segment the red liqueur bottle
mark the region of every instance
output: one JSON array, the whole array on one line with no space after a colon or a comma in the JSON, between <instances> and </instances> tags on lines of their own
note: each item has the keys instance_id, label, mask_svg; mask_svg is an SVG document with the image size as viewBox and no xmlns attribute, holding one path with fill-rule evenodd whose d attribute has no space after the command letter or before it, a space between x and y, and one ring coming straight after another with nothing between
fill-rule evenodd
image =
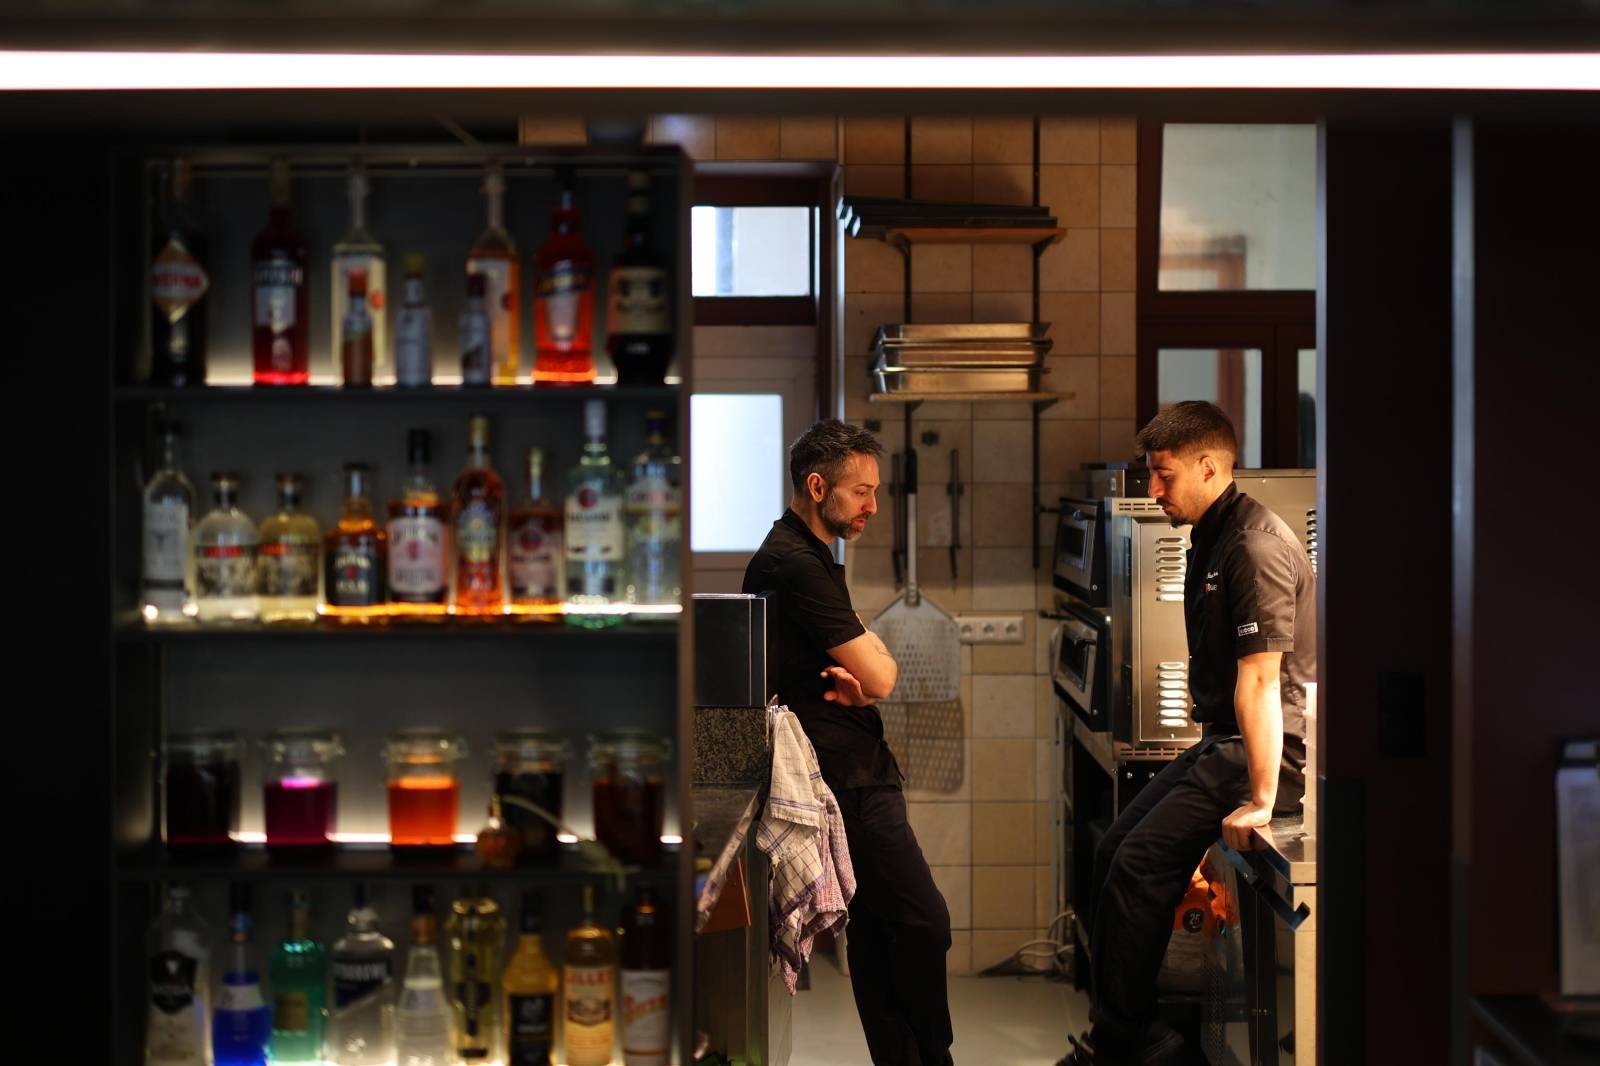
<instances>
[{"instance_id":1,"label":"red liqueur bottle","mask_svg":"<svg viewBox=\"0 0 1600 1066\"><path fill-rule=\"evenodd\" d=\"M309 383L309 319L307 277L307 244L294 223L290 202L291 184L288 160L279 158L272 160L270 176L271 204L268 221L252 243L252 333L254 382L259 385L303 385Z\"/></svg>"}]
</instances>

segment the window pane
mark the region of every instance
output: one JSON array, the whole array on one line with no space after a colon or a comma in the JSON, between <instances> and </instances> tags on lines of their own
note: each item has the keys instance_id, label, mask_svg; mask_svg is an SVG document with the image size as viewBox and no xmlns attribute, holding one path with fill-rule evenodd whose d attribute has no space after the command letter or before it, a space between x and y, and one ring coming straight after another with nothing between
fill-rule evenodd
<instances>
[{"instance_id":1,"label":"window pane","mask_svg":"<svg viewBox=\"0 0 1600 1066\"><path fill-rule=\"evenodd\" d=\"M695 394L690 397L691 413L690 473L691 547L693 551L752 551L759 547L774 521L784 512L786 451L783 437L782 396L774 394Z\"/></svg>"},{"instance_id":2,"label":"window pane","mask_svg":"<svg viewBox=\"0 0 1600 1066\"><path fill-rule=\"evenodd\" d=\"M1187 349L1167 348L1158 351L1158 407L1162 410L1184 400L1202 400L1215 403L1227 413L1234 423L1241 448L1235 465L1252 468L1261 467L1262 441L1261 419L1262 355L1261 349Z\"/></svg>"},{"instance_id":3,"label":"window pane","mask_svg":"<svg viewBox=\"0 0 1600 1066\"><path fill-rule=\"evenodd\" d=\"M1158 287L1162 290L1309 290L1315 288L1315 247L1316 138L1314 125L1266 125L1166 124L1163 129Z\"/></svg>"},{"instance_id":4,"label":"window pane","mask_svg":"<svg viewBox=\"0 0 1600 1066\"><path fill-rule=\"evenodd\" d=\"M1317 461L1316 442L1317 392L1317 349L1298 349L1297 356L1297 391L1299 467L1314 468Z\"/></svg>"},{"instance_id":5,"label":"window pane","mask_svg":"<svg viewBox=\"0 0 1600 1066\"><path fill-rule=\"evenodd\" d=\"M812 293L811 207L720 207L700 205L692 207L692 291L694 296L806 296Z\"/></svg>"}]
</instances>

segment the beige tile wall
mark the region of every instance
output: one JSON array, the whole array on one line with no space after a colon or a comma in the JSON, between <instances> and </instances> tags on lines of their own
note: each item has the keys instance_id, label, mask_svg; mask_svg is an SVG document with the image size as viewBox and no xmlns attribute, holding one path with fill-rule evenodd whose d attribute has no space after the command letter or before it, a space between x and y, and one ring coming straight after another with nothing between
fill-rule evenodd
<instances>
[{"instance_id":1,"label":"beige tile wall","mask_svg":"<svg viewBox=\"0 0 1600 1066\"><path fill-rule=\"evenodd\" d=\"M1028 405L927 403L916 412L914 430L939 434L936 446L919 446L922 474L919 569L929 597L949 611L1017 612L1027 616L1024 644L963 649L964 775L953 792L909 791L911 822L947 901L956 931L948 967L962 973L992 964L1043 933L1053 916L1050 896L1051 816L1049 771L1054 710L1046 660L1050 626L1033 615L1052 601L1046 569L1034 570L1029 548L1031 425ZM1045 411L1041 423L1041 496L1047 502L1063 492L1083 461L1129 456L1134 432L1136 123L1128 117L1042 116L1038 160L1040 197L1069 232L1040 263L1040 308L1055 341L1045 387L1074 394ZM846 193L1027 203L1033 202L1033 116L673 116L653 119L650 136L703 159L834 159L843 166ZM1032 254L1022 247L919 246L913 250L912 321L1024 320L1031 314ZM878 241L847 241L844 249L843 374L845 413L853 422L877 419L886 447L900 448L903 422L893 409L869 404L866 370L872 333L879 324L904 320L903 266L899 253ZM889 522L882 519L848 550L849 579L857 609L869 616L893 599ZM966 493L961 502L956 577L950 576L951 510L944 488L951 448L960 450ZM1039 522L1046 566L1051 533L1048 515Z\"/></svg>"}]
</instances>

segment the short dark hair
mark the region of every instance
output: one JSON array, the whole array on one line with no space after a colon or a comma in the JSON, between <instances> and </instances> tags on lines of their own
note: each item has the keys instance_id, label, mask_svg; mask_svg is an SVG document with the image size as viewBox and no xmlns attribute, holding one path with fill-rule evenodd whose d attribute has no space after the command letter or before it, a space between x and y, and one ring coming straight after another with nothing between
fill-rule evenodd
<instances>
[{"instance_id":1,"label":"short dark hair","mask_svg":"<svg viewBox=\"0 0 1600 1066\"><path fill-rule=\"evenodd\" d=\"M1138 434L1135 441L1136 450L1142 455L1163 450L1185 458L1195 452L1226 453L1230 471L1237 455L1237 438L1234 426L1227 414L1215 404L1204 401L1182 401L1160 412Z\"/></svg>"},{"instance_id":2,"label":"short dark hair","mask_svg":"<svg viewBox=\"0 0 1600 1066\"><path fill-rule=\"evenodd\" d=\"M789 450L789 467L793 489L797 493L803 491L810 473L819 473L830 485L835 482L845 462L853 455L859 454L877 457L882 454L882 445L871 432L835 419L825 419L814 424L793 443Z\"/></svg>"}]
</instances>

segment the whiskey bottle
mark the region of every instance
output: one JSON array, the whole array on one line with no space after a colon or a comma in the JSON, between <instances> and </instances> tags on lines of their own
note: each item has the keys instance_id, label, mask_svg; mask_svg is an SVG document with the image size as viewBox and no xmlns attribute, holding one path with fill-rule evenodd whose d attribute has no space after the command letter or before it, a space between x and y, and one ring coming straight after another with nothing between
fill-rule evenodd
<instances>
[{"instance_id":1,"label":"whiskey bottle","mask_svg":"<svg viewBox=\"0 0 1600 1066\"><path fill-rule=\"evenodd\" d=\"M254 622L259 616L257 567L258 537L256 524L238 508L237 500L240 478L237 473L219 472L212 475L214 508L197 524L194 534L194 546L197 616L202 622Z\"/></svg>"},{"instance_id":2,"label":"whiskey bottle","mask_svg":"<svg viewBox=\"0 0 1600 1066\"><path fill-rule=\"evenodd\" d=\"M486 303L487 279L484 274L470 274L467 279L467 297L459 321L461 378L464 386L488 386L492 379L492 322Z\"/></svg>"},{"instance_id":3,"label":"whiskey bottle","mask_svg":"<svg viewBox=\"0 0 1600 1066\"><path fill-rule=\"evenodd\" d=\"M388 1066L395 1060L395 1020L394 942L379 930L377 912L368 905L364 885L357 883L354 890L355 905L348 915L348 931L333 946L330 956L331 996L328 1041L328 1061L336 1066Z\"/></svg>"},{"instance_id":4,"label":"whiskey bottle","mask_svg":"<svg viewBox=\"0 0 1600 1066\"><path fill-rule=\"evenodd\" d=\"M535 384L587 384L595 380L592 346L595 286L593 253L579 235L579 220L569 173L562 175L557 206L551 211L550 234L536 254L535 330L536 356L533 377Z\"/></svg>"},{"instance_id":5,"label":"whiskey bottle","mask_svg":"<svg viewBox=\"0 0 1600 1066\"><path fill-rule=\"evenodd\" d=\"M431 437L427 429L415 428L408 432L407 445L410 471L399 496L388 504L388 570L389 614L402 618L440 618L448 612L447 509L427 471L431 462Z\"/></svg>"},{"instance_id":6,"label":"whiskey bottle","mask_svg":"<svg viewBox=\"0 0 1600 1066\"><path fill-rule=\"evenodd\" d=\"M615 1029L615 989L616 979L615 946L611 932L599 925L595 917L595 889L591 883L582 887L582 920L568 931L562 980L565 1060L569 1066L607 1066L611 1063Z\"/></svg>"},{"instance_id":7,"label":"whiskey bottle","mask_svg":"<svg viewBox=\"0 0 1600 1066\"><path fill-rule=\"evenodd\" d=\"M593 399L585 404L586 441L580 462L567 477L566 517L567 621L572 624L592 628L617 624L622 620L620 579L625 561L622 485L607 451L605 402Z\"/></svg>"},{"instance_id":8,"label":"whiskey bottle","mask_svg":"<svg viewBox=\"0 0 1600 1066\"><path fill-rule=\"evenodd\" d=\"M671 1012L670 1008L671 934L667 915L657 903L651 887L639 886L633 905L626 912L623 925L620 984L621 1016L621 1037L624 1066L667 1066L670 1054Z\"/></svg>"},{"instance_id":9,"label":"whiskey bottle","mask_svg":"<svg viewBox=\"0 0 1600 1066\"><path fill-rule=\"evenodd\" d=\"M360 271L365 277L363 305L370 328L372 359L378 371L386 371L387 347L386 312L386 265L384 249L366 228L366 201L370 191L370 183L362 165L358 162L353 165L348 187L352 226L333 247L330 277L332 322L331 347L335 375L341 375L345 384L355 384L343 364L350 309L356 302L350 282L354 273ZM369 370L367 385L374 373Z\"/></svg>"},{"instance_id":10,"label":"whiskey bottle","mask_svg":"<svg viewBox=\"0 0 1600 1066\"><path fill-rule=\"evenodd\" d=\"M294 222L290 205L291 191L290 171L287 159L273 159L270 173L271 205L268 221L252 243L252 333L254 380L257 385L303 385L309 383L309 343L307 245Z\"/></svg>"},{"instance_id":11,"label":"whiskey bottle","mask_svg":"<svg viewBox=\"0 0 1600 1066\"><path fill-rule=\"evenodd\" d=\"M501 1045L499 1017L501 956L505 931L505 918L496 902L482 886L454 902L446 925L451 947L451 966L449 990L454 1019L455 1055L464 1064L493 1062Z\"/></svg>"},{"instance_id":12,"label":"whiskey bottle","mask_svg":"<svg viewBox=\"0 0 1600 1066\"><path fill-rule=\"evenodd\" d=\"M397 384L402 387L426 387L432 384L432 316L426 297L424 282L424 256L410 253L405 259L402 303L396 311L394 355Z\"/></svg>"},{"instance_id":13,"label":"whiskey bottle","mask_svg":"<svg viewBox=\"0 0 1600 1066\"><path fill-rule=\"evenodd\" d=\"M321 594L322 564L322 533L316 520L300 510L304 482L300 474L280 472L277 476L278 512L261 523L258 568L261 616L264 623L310 623L316 621Z\"/></svg>"},{"instance_id":14,"label":"whiskey bottle","mask_svg":"<svg viewBox=\"0 0 1600 1066\"><path fill-rule=\"evenodd\" d=\"M273 1001L271 1041L271 1062L321 1064L326 1026L327 948L310 936L309 894L303 889L293 889L290 894L288 936L275 948L270 965L270 978Z\"/></svg>"},{"instance_id":15,"label":"whiskey bottle","mask_svg":"<svg viewBox=\"0 0 1600 1066\"><path fill-rule=\"evenodd\" d=\"M385 615L386 534L374 519L369 498L370 470L365 463L349 463L344 466L346 497L339 523L327 534L325 553L326 566L324 614L343 623L364 623L381 622Z\"/></svg>"},{"instance_id":16,"label":"whiskey bottle","mask_svg":"<svg viewBox=\"0 0 1600 1066\"><path fill-rule=\"evenodd\" d=\"M510 610L515 614L554 620L560 613L564 566L563 537L564 515L548 491L545 451L533 447L527 455L526 496L511 513L508 541L508 570L511 594Z\"/></svg>"},{"instance_id":17,"label":"whiskey bottle","mask_svg":"<svg viewBox=\"0 0 1600 1066\"><path fill-rule=\"evenodd\" d=\"M143 539L142 614L146 622L152 624L181 623L192 619L194 612L191 539L195 508L195 490L181 469L179 452L181 431L176 423L168 423L160 429L161 454L160 465L146 484L143 494Z\"/></svg>"},{"instance_id":18,"label":"whiskey bottle","mask_svg":"<svg viewBox=\"0 0 1600 1066\"><path fill-rule=\"evenodd\" d=\"M445 992L438 948L438 925L432 887L417 884L413 889L413 912L410 949L397 1012L396 1038L398 1066L454 1066L453 1012Z\"/></svg>"},{"instance_id":19,"label":"whiskey bottle","mask_svg":"<svg viewBox=\"0 0 1600 1066\"><path fill-rule=\"evenodd\" d=\"M205 385L207 356L206 317L210 281L207 269L206 238L190 199L192 170L187 159L172 160L169 189L150 273L150 292L156 309L152 319L152 385L174 387Z\"/></svg>"},{"instance_id":20,"label":"whiskey bottle","mask_svg":"<svg viewBox=\"0 0 1600 1066\"><path fill-rule=\"evenodd\" d=\"M501 616L504 609L504 585L502 576L505 517L504 485L490 457L490 433L487 415L473 415L469 421L467 462L454 483L452 512L453 574L452 614L471 617Z\"/></svg>"},{"instance_id":21,"label":"whiskey bottle","mask_svg":"<svg viewBox=\"0 0 1600 1066\"><path fill-rule=\"evenodd\" d=\"M145 1037L144 1066L212 1066L212 1053L210 1033L211 973L211 935L208 925L190 908L191 891L184 885L168 884L161 914L150 925L148 941L148 1018Z\"/></svg>"},{"instance_id":22,"label":"whiskey bottle","mask_svg":"<svg viewBox=\"0 0 1600 1066\"><path fill-rule=\"evenodd\" d=\"M607 349L617 369L618 385L663 385L673 349L670 279L663 260L653 249L649 175L638 170L628 173L627 228L623 251L615 258L608 282Z\"/></svg>"},{"instance_id":23,"label":"whiskey bottle","mask_svg":"<svg viewBox=\"0 0 1600 1066\"><path fill-rule=\"evenodd\" d=\"M545 953L542 939L541 896L537 891L527 890L522 895L519 940L503 977L504 995L503 1015L505 1028L504 1066L551 1066L556 1053L558 1006L560 994L560 975Z\"/></svg>"},{"instance_id":24,"label":"whiskey bottle","mask_svg":"<svg viewBox=\"0 0 1600 1066\"><path fill-rule=\"evenodd\" d=\"M339 345L341 380L345 387L369 387L373 384L375 339L374 320L369 311L367 301L368 278L364 270L358 268L348 271L348 301L344 315Z\"/></svg>"},{"instance_id":25,"label":"whiskey bottle","mask_svg":"<svg viewBox=\"0 0 1600 1066\"><path fill-rule=\"evenodd\" d=\"M634 460L626 498L626 516L628 551L628 603L641 605L674 605L681 600L680 557L681 537L682 463L666 436L666 414L654 410L647 415L647 446Z\"/></svg>"},{"instance_id":26,"label":"whiskey bottle","mask_svg":"<svg viewBox=\"0 0 1600 1066\"><path fill-rule=\"evenodd\" d=\"M520 368L520 260L515 243L504 225L504 198L506 186L503 172L498 164L489 164L483 187L488 212L486 228L469 254L466 265L467 275L482 275L485 279L484 295L489 327L488 364L495 384L515 384Z\"/></svg>"}]
</instances>

